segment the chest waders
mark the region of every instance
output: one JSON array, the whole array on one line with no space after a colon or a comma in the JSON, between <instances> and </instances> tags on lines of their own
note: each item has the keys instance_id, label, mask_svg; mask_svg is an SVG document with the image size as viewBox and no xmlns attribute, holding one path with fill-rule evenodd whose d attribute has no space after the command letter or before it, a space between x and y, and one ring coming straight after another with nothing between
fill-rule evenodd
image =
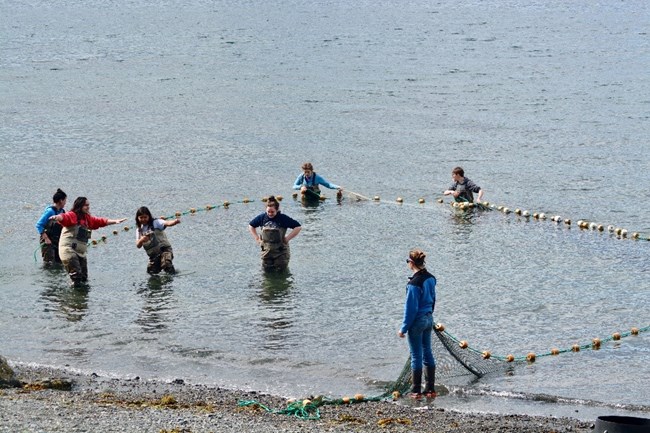
<instances>
[{"instance_id":1,"label":"chest waders","mask_svg":"<svg viewBox=\"0 0 650 433\"><path fill-rule=\"evenodd\" d=\"M468 202L473 203L473 193L470 191L466 189L466 183L462 184L458 183L455 190L459 192L459 196L454 198L456 202Z\"/></svg>"},{"instance_id":2,"label":"chest waders","mask_svg":"<svg viewBox=\"0 0 650 433\"><path fill-rule=\"evenodd\" d=\"M320 195L320 190L319 186L316 182L316 173L314 172L311 177L309 181L304 177L303 178L303 185L309 190L316 194Z\"/></svg>"},{"instance_id":3,"label":"chest waders","mask_svg":"<svg viewBox=\"0 0 650 433\"><path fill-rule=\"evenodd\" d=\"M87 249L87 244L92 232L86 227L80 224L63 228L59 244L59 254L63 264L67 271L69 276L73 283L85 282L88 276L86 255Z\"/></svg>"},{"instance_id":4,"label":"chest waders","mask_svg":"<svg viewBox=\"0 0 650 433\"><path fill-rule=\"evenodd\" d=\"M156 274L163 270L169 273L176 273L172 263L173 257L173 251L170 243L164 231L159 229L154 229L149 236L150 240L142 245L149 257L149 263L146 271L151 274Z\"/></svg>"},{"instance_id":5,"label":"chest waders","mask_svg":"<svg viewBox=\"0 0 650 433\"><path fill-rule=\"evenodd\" d=\"M63 228L60 224L53 220L48 220L44 228L43 234L47 235L50 241L50 244L46 244L43 240L44 236L41 234L41 252L44 264L48 267L54 263L61 263L61 261L58 250L59 242L61 236L62 228ZM56 215L62 212L57 212L56 208L52 207Z\"/></svg>"},{"instance_id":6,"label":"chest waders","mask_svg":"<svg viewBox=\"0 0 650 433\"><path fill-rule=\"evenodd\" d=\"M286 228L263 227L261 235L262 243L261 247L262 251L261 256L264 268L273 268L282 269L287 267L290 259L290 250L288 245L284 243Z\"/></svg>"}]
</instances>

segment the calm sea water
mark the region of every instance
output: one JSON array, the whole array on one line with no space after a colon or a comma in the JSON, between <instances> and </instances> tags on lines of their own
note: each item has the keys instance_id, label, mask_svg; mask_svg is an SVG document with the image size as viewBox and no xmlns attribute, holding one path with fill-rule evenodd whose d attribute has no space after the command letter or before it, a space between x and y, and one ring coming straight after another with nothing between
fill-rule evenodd
<instances>
[{"instance_id":1,"label":"calm sea water","mask_svg":"<svg viewBox=\"0 0 650 433\"><path fill-rule=\"evenodd\" d=\"M380 394L382 384L396 379L407 357L406 341L397 338L407 274L404 258L411 247L429 252L428 267L439 278L436 320L477 349L499 354L544 353L650 324L649 243L575 228L579 218L650 235L646 204L649 200L650 47L648 3L639 1L607 3L511 1L368 2L290 1L278 5L260 1L19 2L0 1L0 178L5 206L0 234L0 353L15 362L60 366L109 376L186 381L273 392L288 396ZM526 412L583 417L623 410L649 415L650 394L647 390L649 339L646 333L597 350L542 358L537 363L460 385L447 384L452 394L435 401L441 407L502 412ZM145 204L160 216L230 200L233 206L187 216L168 232L181 276L149 279L144 252L135 248L133 232L98 230L93 237L108 239L89 251L90 284L88 290L69 290L63 273L43 270L33 256L38 242L33 226L58 186L73 198L87 195L94 215L133 220L136 208ZM282 210L303 223L304 230L292 243L292 261L287 275L264 276L246 223L264 208L258 199L269 194L283 194ZM450 169L461 164L494 203L573 219L572 227L490 211L463 218L435 200L450 182ZM291 185L303 161L312 161L320 175L366 196L381 196L382 202L327 201L310 209L291 199Z\"/></svg>"}]
</instances>

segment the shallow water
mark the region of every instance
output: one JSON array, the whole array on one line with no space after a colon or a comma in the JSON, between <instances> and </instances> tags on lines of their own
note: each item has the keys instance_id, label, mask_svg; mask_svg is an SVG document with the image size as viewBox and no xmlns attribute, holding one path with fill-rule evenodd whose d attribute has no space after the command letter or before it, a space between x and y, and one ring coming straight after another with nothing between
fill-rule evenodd
<instances>
[{"instance_id":1,"label":"shallow water","mask_svg":"<svg viewBox=\"0 0 650 433\"><path fill-rule=\"evenodd\" d=\"M648 243L575 227L580 218L650 235L645 205L650 197L647 136L649 113L647 5L640 1L586 8L580 4L522 2L354 3L294 1L280 7L258 2L157 2L116 4L98 1L16 4L2 1L0 74L0 173L5 201L5 225L0 230L1 353L15 361L61 366L115 376L174 379L275 392L285 395L381 393L381 384L396 379L407 356L406 342L397 338L407 272L403 259L410 248L419 246L429 252L429 267L439 280L435 319L476 348L499 354L547 353L552 347L566 348L649 324ZM647 413L650 397L646 388L648 336L644 334L594 350L543 358L510 372L449 386L453 394L435 404L475 410L569 412L576 406L609 412L620 406ZM86 290L68 289L64 274L42 270L33 257L37 242L33 225L58 186L74 197L88 195L94 215L132 218L138 206L146 205L161 216L231 200L232 206L185 216L181 225L168 229L180 276L148 278L144 253L134 247L134 232L98 230L93 238L108 237L89 252L90 284ZM258 199L271 193L284 195L283 211L302 222L304 230L293 242L289 273L270 277L261 272L257 249L245 226L263 208ZM494 211L460 215L435 200L448 185L451 167L461 164L494 203L573 219L571 227ZM308 209L291 199L291 184L306 159L327 179L382 202L328 200ZM567 399L566 405L547 405L542 395Z\"/></svg>"}]
</instances>

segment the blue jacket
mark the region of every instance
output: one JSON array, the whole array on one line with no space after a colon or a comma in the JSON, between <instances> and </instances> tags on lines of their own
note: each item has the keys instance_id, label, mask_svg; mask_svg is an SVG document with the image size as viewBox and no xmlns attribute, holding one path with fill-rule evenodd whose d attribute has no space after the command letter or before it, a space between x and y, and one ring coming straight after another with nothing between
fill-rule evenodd
<instances>
[{"instance_id":1,"label":"blue jacket","mask_svg":"<svg viewBox=\"0 0 650 433\"><path fill-rule=\"evenodd\" d=\"M425 270L423 269L412 276L406 287L406 299L404 309L404 317L400 332L406 334L413 323L416 319L422 316L433 312L435 305L436 293L435 295L436 278Z\"/></svg>"},{"instance_id":2,"label":"blue jacket","mask_svg":"<svg viewBox=\"0 0 650 433\"><path fill-rule=\"evenodd\" d=\"M330 189L337 189L341 188L337 185L329 182L319 175L314 172L311 177L307 179L303 173L299 175L294 183L293 190L300 190L302 186L311 187L319 185L322 185Z\"/></svg>"},{"instance_id":3,"label":"blue jacket","mask_svg":"<svg viewBox=\"0 0 650 433\"><path fill-rule=\"evenodd\" d=\"M62 209L57 211L53 205L51 205L46 208L44 212L35 225L36 228L39 234L43 233L50 217L59 214L66 212Z\"/></svg>"}]
</instances>

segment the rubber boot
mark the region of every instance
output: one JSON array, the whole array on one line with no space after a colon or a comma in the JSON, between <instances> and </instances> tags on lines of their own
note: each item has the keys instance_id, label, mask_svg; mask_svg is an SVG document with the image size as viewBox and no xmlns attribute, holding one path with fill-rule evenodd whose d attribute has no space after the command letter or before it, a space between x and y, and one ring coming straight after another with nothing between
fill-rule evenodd
<instances>
[{"instance_id":1,"label":"rubber boot","mask_svg":"<svg viewBox=\"0 0 650 433\"><path fill-rule=\"evenodd\" d=\"M421 391L422 377L422 370L412 370L412 386L411 393L408 395L412 398L418 399L422 397Z\"/></svg>"},{"instance_id":2,"label":"rubber boot","mask_svg":"<svg viewBox=\"0 0 650 433\"><path fill-rule=\"evenodd\" d=\"M426 366L426 384L423 393L427 398L436 398L435 385L435 373L436 369L435 365L433 366Z\"/></svg>"}]
</instances>

